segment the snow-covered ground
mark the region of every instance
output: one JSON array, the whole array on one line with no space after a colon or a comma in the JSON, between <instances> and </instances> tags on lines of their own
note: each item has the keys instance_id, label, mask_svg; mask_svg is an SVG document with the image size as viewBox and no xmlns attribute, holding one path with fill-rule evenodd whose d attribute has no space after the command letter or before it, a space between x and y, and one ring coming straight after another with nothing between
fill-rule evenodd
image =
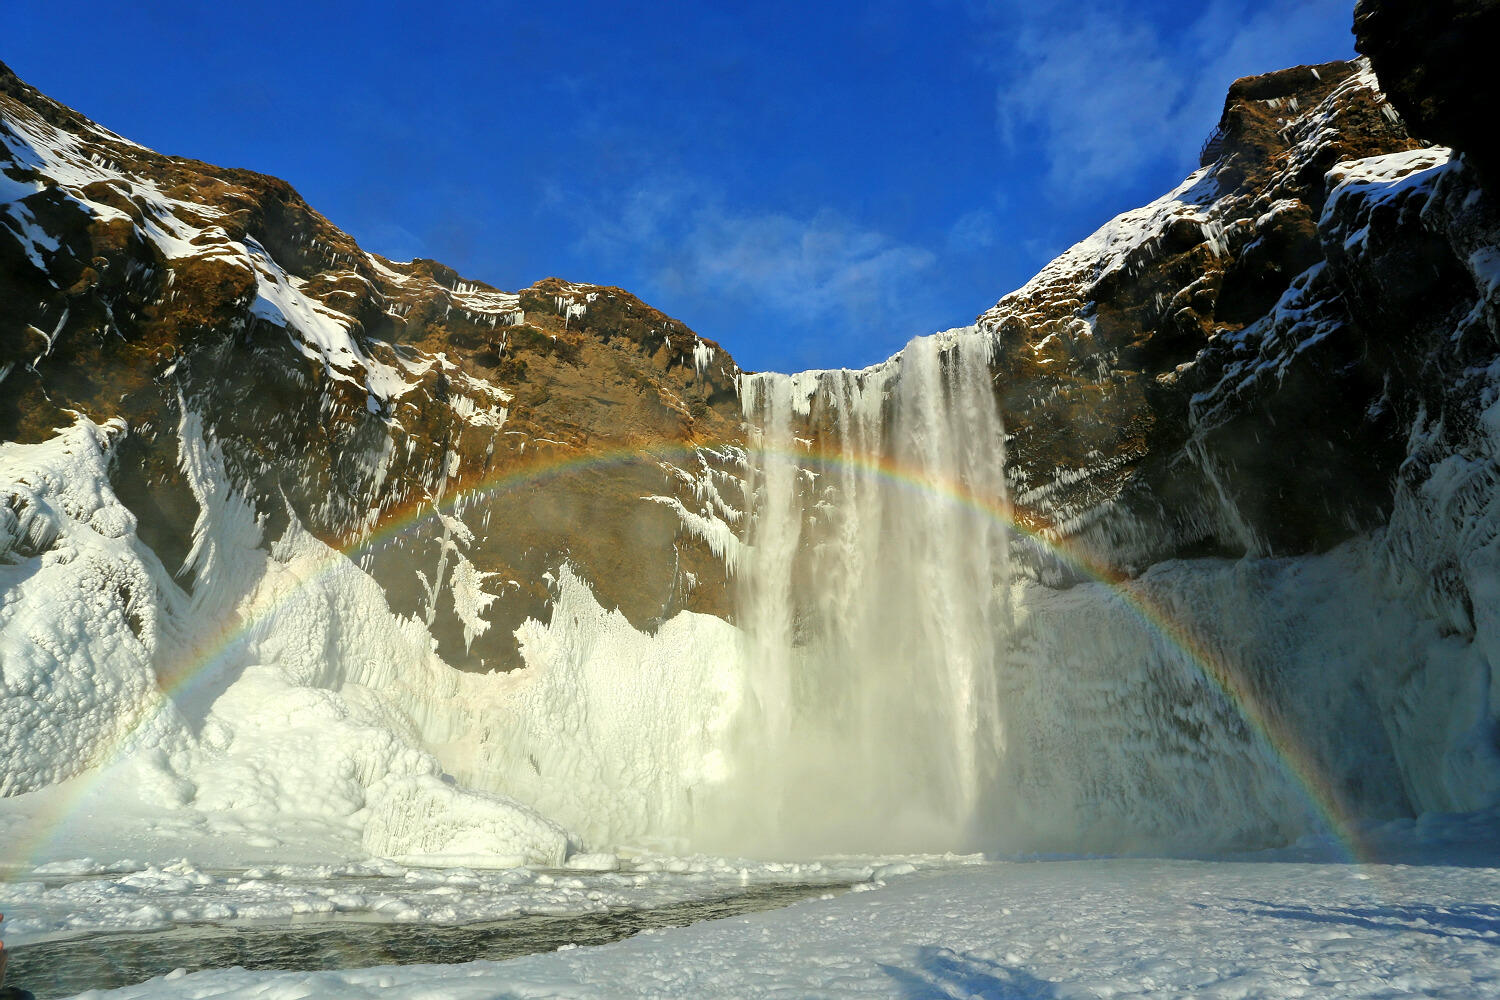
<instances>
[{"instance_id":1,"label":"snow-covered ground","mask_svg":"<svg viewBox=\"0 0 1500 1000\"><path fill-rule=\"evenodd\" d=\"M89 859L49 863L0 883L0 911L8 915L3 928L6 945L15 948L106 933L162 931L201 925L252 927L296 921L305 928L315 921L350 920L463 926L527 916L568 916L648 909L729 897L748 889L792 885L873 885L897 872L977 864L977 857L858 858L786 863L694 856L684 858L649 855L622 860L608 857L618 870L516 868L490 871L460 868L417 869L380 861L317 865L275 864L245 869L204 869L184 859L162 865Z\"/></svg>"},{"instance_id":2,"label":"snow-covered ground","mask_svg":"<svg viewBox=\"0 0 1500 1000\"><path fill-rule=\"evenodd\" d=\"M288 929L487 926L529 916L566 917L662 909L774 886L853 887L841 896L819 891L784 909L647 931L610 945L563 948L508 961L317 971L180 971L88 997L145 998L363 998L379 996L461 1000L482 997L979 997L983 998L1500 996L1500 812L1368 823L1358 832L1359 851L1381 862L1339 862L1348 844L1313 836L1285 849L1204 860L1105 858L986 861L976 857L847 858L788 864L646 854L592 859L613 871L419 869L386 862L278 863L230 871L174 862L59 860L9 874L0 887L6 944L24 949L132 932L144 943L166 930ZM196 842L235 848L238 838L219 836Z\"/></svg>"},{"instance_id":3,"label":"snow-covered ground","mask_svg":"<svg viewBox=\"0 0 1500 1000\"><path fill-rule=\"evenodd\" d=\"M1212 997L1487 997L1500 995L1500 872L1492 868L1084 859L1067 862L1005 863L908 874L876 889L794 904L786 909L642 934L608 946L564 949L505 962L409 966L334 972L249 972L237 969L157 978L141 985L87 996L119 998L319 998L422 997L431 1000L508 997L979 997L983 998Z\"/></svg>"}]
</instances>

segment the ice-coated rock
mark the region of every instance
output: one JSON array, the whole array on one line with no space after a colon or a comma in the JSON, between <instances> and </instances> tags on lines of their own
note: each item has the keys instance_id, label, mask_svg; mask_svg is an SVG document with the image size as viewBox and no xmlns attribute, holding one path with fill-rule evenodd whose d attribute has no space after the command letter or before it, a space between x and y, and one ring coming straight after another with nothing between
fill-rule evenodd
<instances>
[{"instance_id":1,"label":"ice-coated rock","mask_svg":"<svg viewBox=\"0 0 1500 1000\"><path fill-rule=\"evenodd\" d=\"M400 862L429 865L470 866L488 859L487 867L513 867L521 863L561 868L568 854L569 840L566 830L507 796L458 788L435 777L426 775L403 778L388 784L373 807L363 834L363 845L371 854Z\"/></svg>"}]
</instances>

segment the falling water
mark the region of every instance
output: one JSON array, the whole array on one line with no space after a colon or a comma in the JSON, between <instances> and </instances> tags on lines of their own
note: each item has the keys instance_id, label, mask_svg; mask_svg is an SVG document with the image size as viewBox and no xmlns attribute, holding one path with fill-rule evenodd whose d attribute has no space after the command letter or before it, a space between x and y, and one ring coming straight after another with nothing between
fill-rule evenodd
<instances>
[{"instance_id":1,"label":"falling water","mask_svg":"<svg viewBox=\"0 0 1500 1000\"><path fill-rule=\"evenodd\" d=\"M731 752L741 775L753 774L756 794L739 797L722 811L731 840L796 850L953 849L967 843L977 802L997 759L1000 731L995 680L1005 638L1006 531L983 507L1003 498L1004 438L991 384L989 339L972 328L914 340L894 359L869 369L747 376L743 386L743 408L750 426L748 550L740 567L739 620L748 637L749 700Z\"/></svg>"}]
</instances>

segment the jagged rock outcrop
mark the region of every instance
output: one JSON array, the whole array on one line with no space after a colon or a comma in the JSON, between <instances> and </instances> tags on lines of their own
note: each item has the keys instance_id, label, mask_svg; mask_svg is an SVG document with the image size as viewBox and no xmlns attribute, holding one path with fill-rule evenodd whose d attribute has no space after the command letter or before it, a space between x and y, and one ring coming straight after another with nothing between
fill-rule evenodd
<instances>
[{"instance_id":1,"label":"jagged rock outcrop","mask_svg":"<svg viewBox=\"0 0 1500 1000\"><path fill-rule=\"evenodd\" d=\"M1452 375L1491 350L1494 327L1490 265L1478 249L1491 236L1494 212L1471 171L1409 133L1366 62L1290 69L1235 82L1200 170L1159 201L1114 220L979 318L997 337L996 382L1009 433L1011 489L1019 515L1129 574L1172 556L1315 553L1388 521L1414 420L1439 411L1456 389Z\"/></svg>"},{"instance_id":2,"label":"jagged rock outcrop","mask_svg":"<svg viewBox=\"0 0 1500 1000\"><path fill-rule=\"evenodd\" d=\"M186 408L222 447L231 478L265 517L268 542L295 516L324 541L351 552L381 581L395 609L427 618L449 661L481 669L515 664L514 630L527 616L547 618L549 575L567 558L596 589L642 628L684 607L728 615L725 574L702 543L684 534L670 509L641 498L682 488L672 466L689 445L738 441L737 369L727 352L622 290L548 279L518 293L504 293L431 260L396 263L366 252L279 179L155 153L116 135L44 96L0 65L0 440L38 441L83 414L96 421L122 416L130 430L113 448L113 488L140 519L139 535L171 569L184 563L198 510L180 467L179 426Z\"/></svg>"}]
</instances>

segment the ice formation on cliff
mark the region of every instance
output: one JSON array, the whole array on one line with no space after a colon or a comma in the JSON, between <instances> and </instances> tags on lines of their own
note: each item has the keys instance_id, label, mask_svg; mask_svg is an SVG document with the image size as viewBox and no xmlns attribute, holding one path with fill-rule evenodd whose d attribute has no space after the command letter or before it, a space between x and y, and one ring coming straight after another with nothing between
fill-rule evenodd
<instances>
[{"instance_id":1,"label":"ice formation on cliff","mask_svg":"<svg viewBox=\"0 0 1500 1000\"><path fill-rule=\"evenodd\" d=\"M444 829L461 853L556 864L566 853L566 835L519 803L441 784L442 767L426 746L449 742L468 717L459 674L437 660L425 628L391 614L376 583L294 523L268 553L260 547L261 522L225 482L216 453L188 413L183 420L183 457L202 509L192 556L193 591L187 595L133 534L134 520L109 491L106 463L113 429L83 419L45 444L0 446L0 478L7 497L6 601L0 611L4 696L0 703L3 786L13 792L35 789L88 770L112 774L155 808L329 821L353 838L376 817L372 848L387 854L443 853L433 829Z\"/></svg>"},{"instance_id":2,"label":"ice formation on cliff","mask_svg":"<svg viewBox=\"0 0 1500 1000\"><path fill-rule=\"evenodd\" d=\"M182 459L200 505L188 593L134 536L134 520L110 492L107 470L113 428L82 419L43 445L0 445L6 551L0 575L8 596L0 611L4 696L0 701L0 781L11 793L32 790L86 771L112 770L154 808L231 814L259 821L317 819L374 854L467 864L560 863L586 839L598 845L690 831L693 789L725 779L719 739L739 699L739 638L733 626L705 615L679 614L651 637L636 631L618 612L605 612L571 569L561 570L552 625L529 621L520 635L529 667L510 676L463 673L442 662L422 621L393 615L378 584L349 559L311 536L295 520L266 551L261 520L226 481L218 451L187 411L181 426Z\"/></svg>"}]
</instances>

